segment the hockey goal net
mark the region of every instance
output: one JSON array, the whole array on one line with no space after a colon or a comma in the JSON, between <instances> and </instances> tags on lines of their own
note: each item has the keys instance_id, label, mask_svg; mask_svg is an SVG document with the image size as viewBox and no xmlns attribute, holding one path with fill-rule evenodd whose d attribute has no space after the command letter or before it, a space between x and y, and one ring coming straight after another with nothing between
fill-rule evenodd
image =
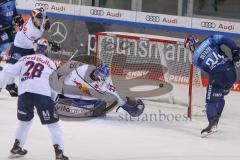
<instances>
[{"instance_id":1,"label":"hockey goal net","mask_svg":"<svg viewBox=\"0 0 240 160\"><path fill-rule=\"evenodd\" d=\"M111 78L114 84L123 96L131 96L155 101L179 104L187 107L186 112L189 117L196 114L197 115L202 111L204 104L204 100L205 94L201 79L201 72L191 64L191 53L183 47L183 39L151 35L120 32L100 32L96 34L96 46L95 63L100 63L96 61L109 65L111 73Z\"/></svg>"}]
</instances>

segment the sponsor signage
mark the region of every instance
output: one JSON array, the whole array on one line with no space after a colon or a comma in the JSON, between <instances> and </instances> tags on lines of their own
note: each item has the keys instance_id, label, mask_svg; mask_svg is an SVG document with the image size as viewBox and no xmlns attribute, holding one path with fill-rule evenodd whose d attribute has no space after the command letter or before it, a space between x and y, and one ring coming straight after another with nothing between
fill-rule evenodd
<instances>
[{"instance_id":1,"label":"sponsor signage","mask_svg":"<svg viewBox=\"0 0 240 160\"><path fill-rule=\"evenodd\" d=\"M48 2L44 1L35 1L35 2L34 6L38 8L38 7L42 7L48 12L57 13L62 14L75 15L75 6L77 5L73 5L61 3Z\"/></svg>"},{"instance_id":2,"label":"sponsor signage","mask_svg":"<svg viewBox=\"0 0 240 160\"><path fill-rule=\"evenodd\" d=\"M157 14L141 12L137 12L136 21L137 22L151 24L158 24L162 25L175 26L182 27L191 28L191 18L187 17L173 16L161 14Z\"/></svg>"},{"instance_id":3,"label":"sponsor signage","mask_svg":"<svg viewBox=\"0 0 240 160\"><path fill-rule=\"evenodd\" d=\"M24 0L23 0L17 0L16 3L16 7L19 9L28 10L32 10L34 8L44 8L47 12L63 14L74 15L76 15L75 8L79 8L77 7L79 6L73 5L62 3L58 3L43 1Z\"/></svg>"},{"instance_id":4,"label":"sponsor signage","mask_svg":"<svg viewBox=\"0 0 240 160\"><path fill-rule=\"evenodd\" d=\"M96 7L73 5L62 3L57 3L44 1L22 0L17 0L16 3L18 9L27 10L31 10L36 7L41 7L45 8L47 12L63 14L70 15L90 17L96 18L100 18L127 21L136 22L148 24L152 24L170 26L189 28L205 30L216 31L234 33L240 34L240 23L234 22L214 20L209 19L193 18L180 16L176 16L161 14L149 13L124 10L104 8Z\"/></svg>"},{"instance_id":5,"label":"sponsor signage","mask_svg":"<svg viewBox=\"0 0 240 160\"><path fill-rule=\"evenodd\" d=\"M233 33L240 33L240 24L235 22L222 21L216 20L204 19L196 18L192 18L192 28L200 29L205 30L217 31Z\"/></svg>"},{"instance_id":6,"label":"sponsor signage","mask_svg":"<svg viewBox=\"0 0 240 160\"><path fill-rule=\"evenodd\" d=\"M39 7L41 7L45 9L45 10L49 10L50 5L48 3L40 1L38 1L35 3L35 7L41 8Z\"/></svg>"},{"instance_id":7,"label":"sponsor signage","mask_svg":"<svg viewBox=\"0 0 240 160\"><path fill-rule=\"evenodd\" d=\"M81 15L83 16L92 17L108 19L112 19L126 21L134 21L136 16L136 11L130 11L114 9L102 8L96 7L82 6L81 9Z\"/></svg>"}]
</instances>

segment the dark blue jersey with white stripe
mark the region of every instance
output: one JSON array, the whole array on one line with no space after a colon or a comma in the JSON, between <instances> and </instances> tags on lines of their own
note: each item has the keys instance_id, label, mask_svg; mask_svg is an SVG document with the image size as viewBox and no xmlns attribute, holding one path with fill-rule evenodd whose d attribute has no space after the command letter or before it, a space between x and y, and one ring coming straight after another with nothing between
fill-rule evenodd
<instances>
[{"instance_id":1,"label":"dark blue jersey with white stripe","mask_svg":"<svg viewBox=\"0 0 240 160\"><path fill-rule=\"evenodd\" d=\"M18 13L16 11L15 0L0 0L0 25L5 26L13 25L12 24L13 17Z\"/></svg>"},{"instance_id":2,"label":"dark blue jersey with white stripe","mask_svg":"<svg viewBox=\"0 0 240 160\"><path fill-rule=\"evenodd\" d=\"M204 40L201 43L195 50L193 54L193 61L194 65L208 73L220 72L224 70L229 67L232 63L232 62L221 49L220 47L221 45L225 45L231 49L231 51L235 50L239 49L238 48L234 41L222 35L213 35L208 37Z\"/></svg>"}]
</instances>

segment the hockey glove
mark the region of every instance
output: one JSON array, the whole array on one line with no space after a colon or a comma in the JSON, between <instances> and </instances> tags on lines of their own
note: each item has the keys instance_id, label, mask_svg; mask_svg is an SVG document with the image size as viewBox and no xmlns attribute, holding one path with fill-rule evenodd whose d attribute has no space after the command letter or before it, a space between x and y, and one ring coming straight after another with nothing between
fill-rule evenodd
<instances>
[{"instance_id":1,"label":"hockey glove","mask_svg":"<svg viewBox=\"0 0 240 160\"><path fill-rule=\"evenodd\" d=\"M13 19L12 23L14 26L18 26L21 27L24 23L24 21L22 17L20 16L22 15L16 15Z\"/></svg>"},{"instance_id":2,"label":"hockey glove","mask_svg":"<svg viewBox=\"0 0 240 160\"><path fill-rule=\"evenodd\" d=\"M141 115L143 113L145 106L145 104L141 101L143 100L138 99L136 100L127 100L126 104L125 104L121 106L120 107L124 109L127 112L133 117L137 117Z\"/></svg>"},{"instance_id":3,"label":"hockey glove","mask_svg":"<svg viewBox=\"0 0 240 160\"><path fill-rule=\"evenodd\" d=\"M233 58L233 62L238 62L240 59L240 48L237 49L232 51Z\"/></svg>"},{"instance_id":4,"label":"hockey glove","mask_svg":"<svg viewBox=\"0 0 240 160\"><path fill-rule=\"evenodd\" d=\"M50 50L56 52L58 52L60 49L60 45L57 43L49 41Z\"/></svg>"},{"instance_id":5,"label":"hockey glove","mask_svg":"<svg viewBox=\"0 0 240 160\"><path fill-rule=\"evenodd\" d=\"M44 27L44 28L47 32L50 28L51 24L50 23L50 19L49 21L48 17L46 17L46 21Z\"/></svg>"}]
</instances>

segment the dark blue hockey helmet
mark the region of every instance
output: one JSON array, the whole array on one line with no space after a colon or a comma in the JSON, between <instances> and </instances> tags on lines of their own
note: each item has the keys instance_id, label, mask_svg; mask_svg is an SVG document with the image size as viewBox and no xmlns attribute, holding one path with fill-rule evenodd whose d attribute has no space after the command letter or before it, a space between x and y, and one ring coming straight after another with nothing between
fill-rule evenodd
<instances>
[{"instance_id":1,"label":"dark blue hockey helmet","mask_svg":"<svg viewBox=\"0 0 240 160\"><path fill-rule=\"evenodd\" d=\"M198 38L192 35L188 35L186 38L185 36L184 43L185 48L188 48L192 51L194 51L196 45L200 42Z\"/></svg>"},{"instance_id":2,"label":"dark blue hockey helmet","mask_svg":"<svg viewBox=\"0 0 240 160\"><path fill-rule=\"evenodd\" d=\"M100 78L106 79L109 75L109 67L106 65L102 65L98 66L95 72L97 76L102 77Z\"/></svg>"}]
</instances>

